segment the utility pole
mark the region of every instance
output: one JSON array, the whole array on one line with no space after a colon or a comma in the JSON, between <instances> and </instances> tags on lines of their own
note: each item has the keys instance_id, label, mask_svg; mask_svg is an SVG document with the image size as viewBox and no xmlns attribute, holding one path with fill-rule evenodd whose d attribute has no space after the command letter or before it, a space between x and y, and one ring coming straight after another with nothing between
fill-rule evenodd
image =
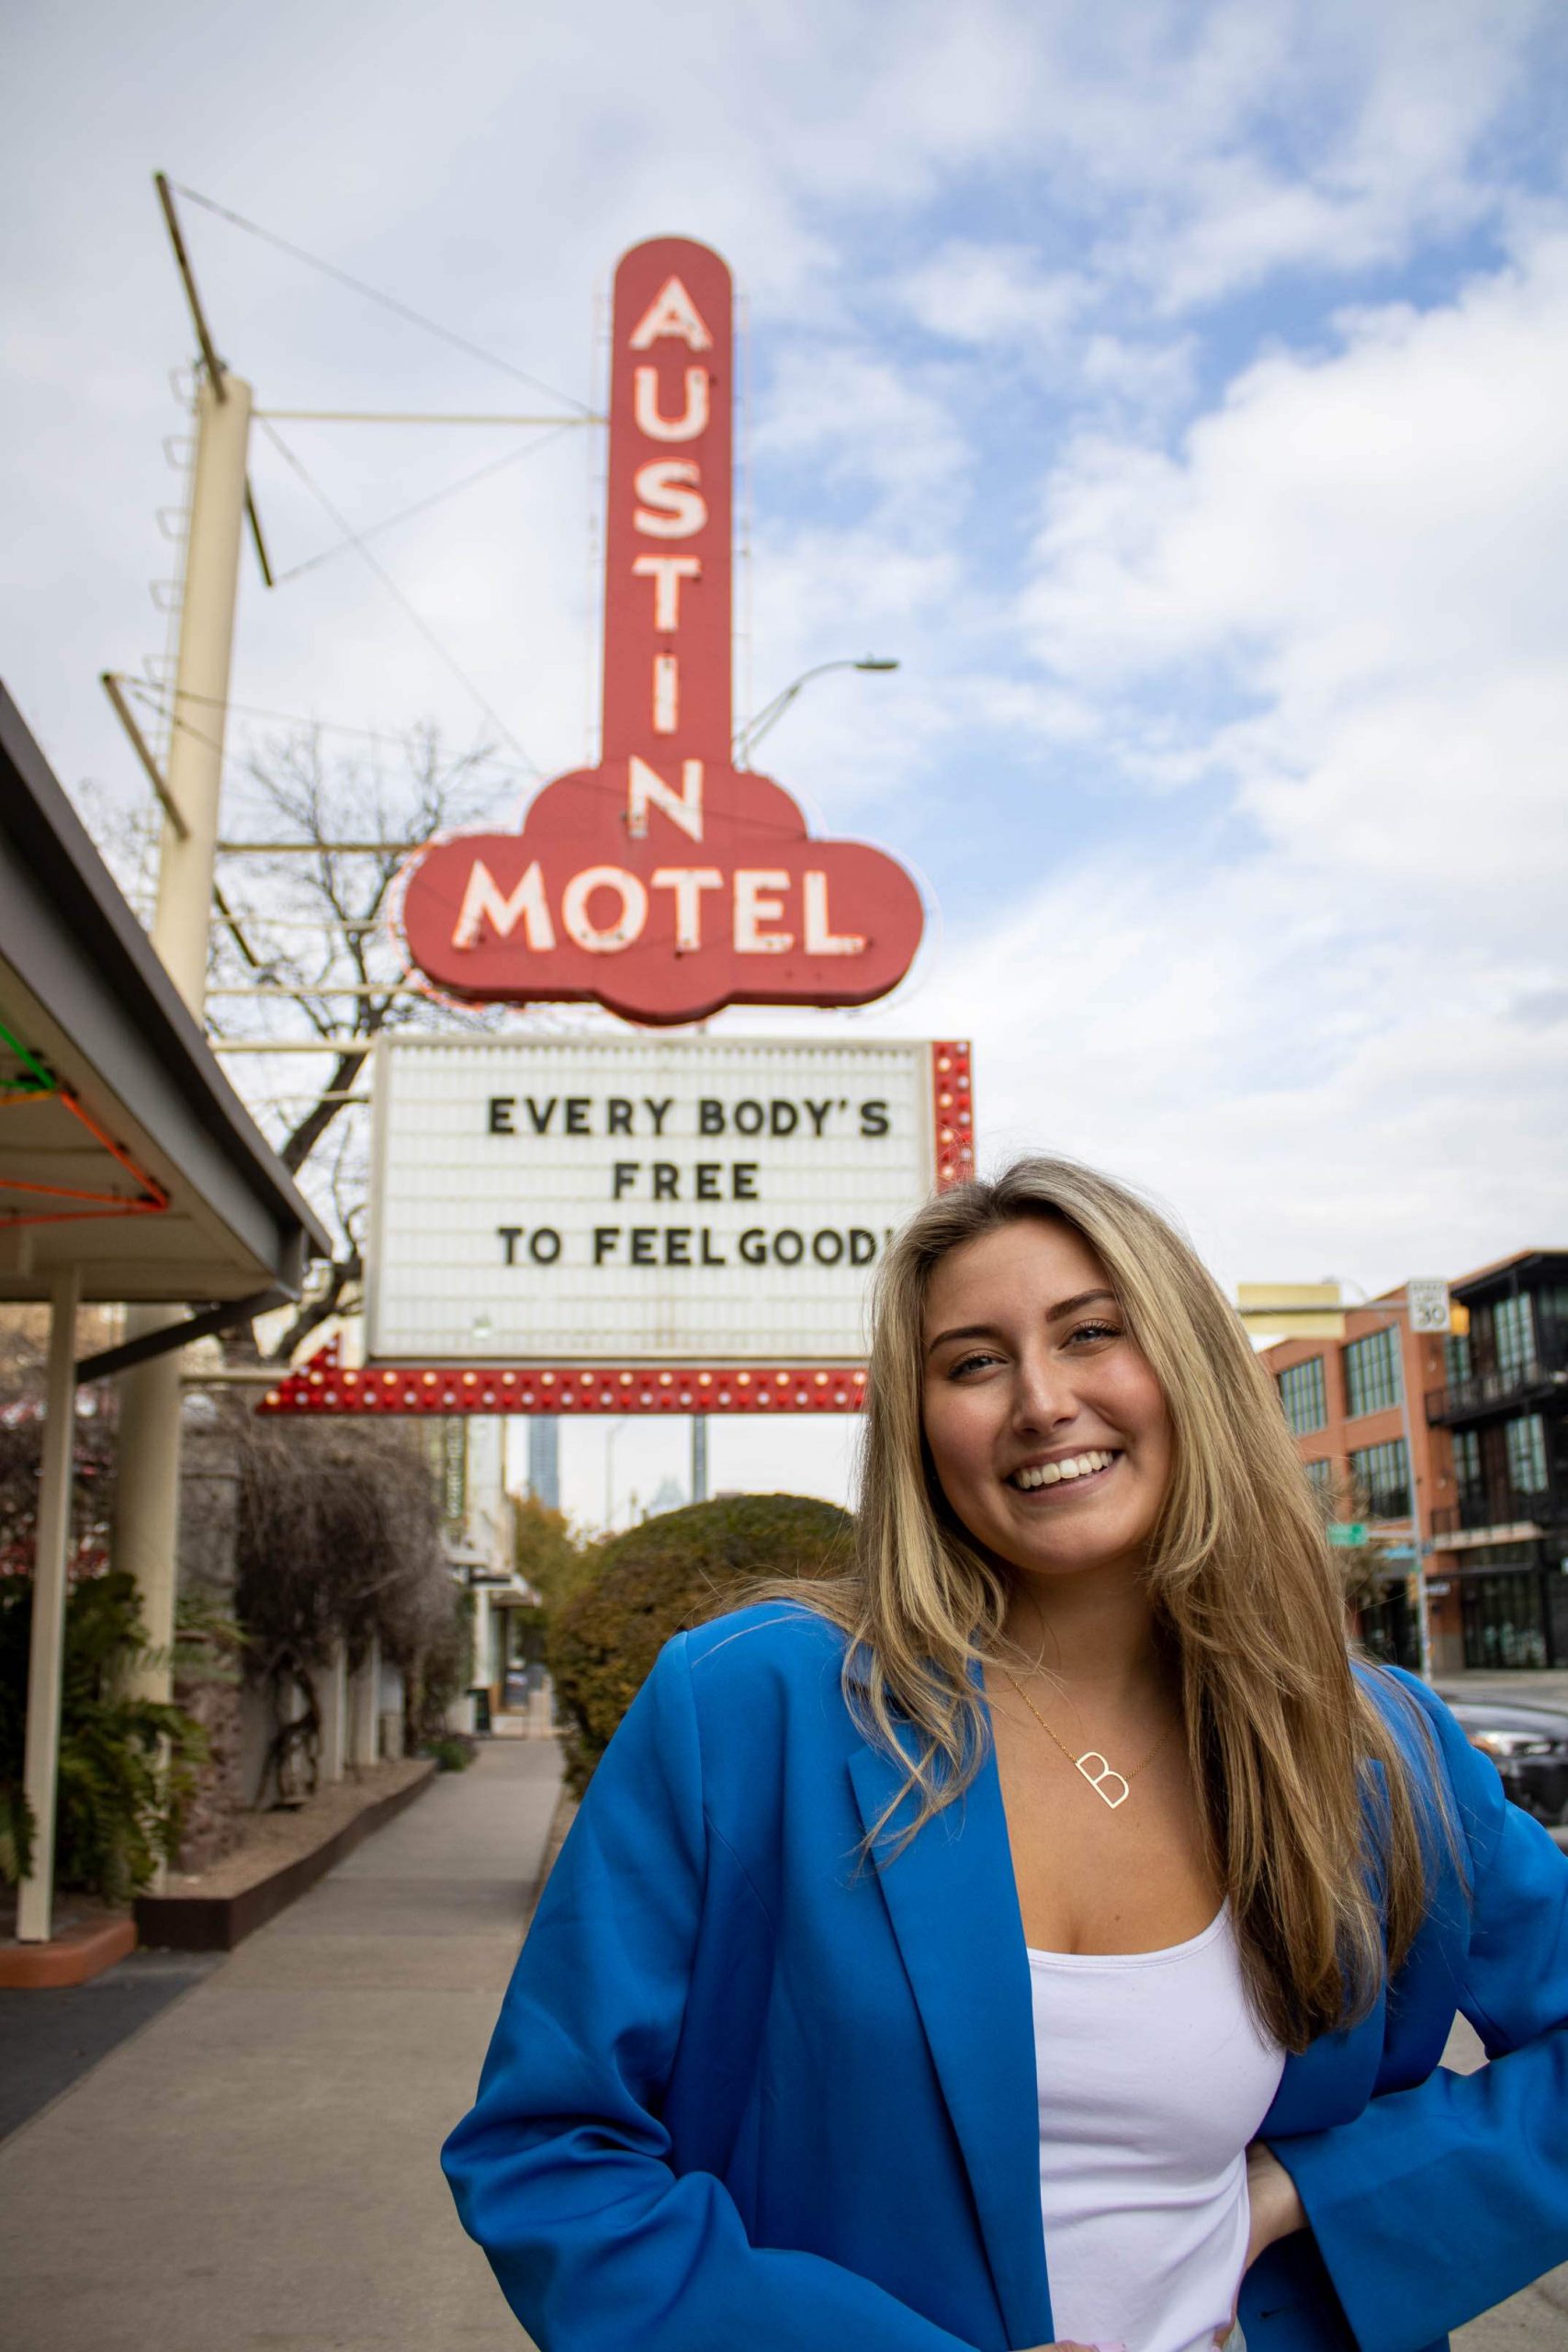
<instances>
[{"instance_id":1,"label":"utility pole","mask_svg":"<svg viewBox=\"0 0 1568 2352\"><path fill-rule=\"evenodd\" d=\"M167 184L160 174L156 182L202 354L203 368L196 402L197 451L186 553L175 693L152 944L197 1023L203 1017L227 707L241 543L247 517L246 464L252 395L249 385L226 369L217 355L199 303ZM134 1684L140 1695L168 1698L177 1574L181 1351L172 1349L123 1375L114 1547L117 1564L133 1573L141 1597L147 1636L158 1662L139 1669ZM126 1336L132 1339L168 1325L176 1311L145 1305L130 1310Z\"/></svg>"}]
</instances>

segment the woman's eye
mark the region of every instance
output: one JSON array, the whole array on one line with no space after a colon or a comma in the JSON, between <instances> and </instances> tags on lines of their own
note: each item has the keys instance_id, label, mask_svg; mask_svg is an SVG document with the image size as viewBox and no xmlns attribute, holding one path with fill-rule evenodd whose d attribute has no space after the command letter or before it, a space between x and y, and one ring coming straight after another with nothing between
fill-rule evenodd
<instances>
[{"instance_id":1,"label":"woman's eye","mask_svg":"<svg viewBox=\"0 0 1568 2352\"><path fill-rule=\"evenodd\" d=\"M1095 1341L1117 1339L1122 1335L1121 1327L1106 1321L1092 1321L1076 1327L1072 1335L1074 1340L1085 1340Z\"/></svg>"},{"instance_id":2,"label":"woman's eye","mask_svg":"<svg viewBox=\"0 0 1568 2352\"><path fill-rule=\"evenodd\" d=\"M972 1369L997 1361L993 1354L976 1351L955 1361L949 1368L949 1378L956 1378Z\"/></svg>"}]
</instances>

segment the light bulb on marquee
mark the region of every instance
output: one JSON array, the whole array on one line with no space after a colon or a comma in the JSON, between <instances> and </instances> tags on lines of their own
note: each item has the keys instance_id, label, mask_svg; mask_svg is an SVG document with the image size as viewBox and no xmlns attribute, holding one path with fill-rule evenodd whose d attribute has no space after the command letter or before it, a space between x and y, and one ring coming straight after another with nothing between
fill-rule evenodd
<instances>
[{"instance_id":1,"label":"light bulb on marquee","mask_svg":"<svg viewBox=\"0 0 1568 2352\"><path fill-rule=\"evenodd\" d=\"M924 921L917 886L897 861L865 843L810 838L802 810L775 781L733 765L731 752L732 285L724 260L695 242L666 237L633 247L616 269L614 303L601 763L547 783L532 801L520 833L458 834L423 848L407 869L401 917L412 965L443 995L484 1002L596 1001L630 1021L655 1025L699 1021L730 1002L854 1006L883 997L909 969Z\"/></svg>"}]
</instances>

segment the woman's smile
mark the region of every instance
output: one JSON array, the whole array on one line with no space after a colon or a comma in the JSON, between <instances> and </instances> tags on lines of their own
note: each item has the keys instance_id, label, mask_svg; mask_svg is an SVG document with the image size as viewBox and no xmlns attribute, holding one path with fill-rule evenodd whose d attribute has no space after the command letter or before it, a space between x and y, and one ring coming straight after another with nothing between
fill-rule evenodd
<instances>
[{"instance_id":1,"label":"woman's smile","mask_svg":"<svg viewBox=\"0 0 1568 2352\"><path fill-rule=\"evenodd\" d=\"M1059 1456L1049 1456L1029 1462L1009 1474L1006 1483L1017 1490L1029 1495L1051 1496L1063 1501L1081 1498L1100 1486L1122 1456L1120 1448L1091 1447Z\"/></svg>"}]
</instances>

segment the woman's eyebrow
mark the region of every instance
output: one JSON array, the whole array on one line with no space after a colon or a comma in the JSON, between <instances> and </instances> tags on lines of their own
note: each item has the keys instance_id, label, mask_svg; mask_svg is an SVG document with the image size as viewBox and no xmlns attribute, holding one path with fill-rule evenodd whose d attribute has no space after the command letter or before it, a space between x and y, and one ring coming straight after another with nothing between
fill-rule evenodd
<instances>
[{"instance_id":1,"label":"woman's eyebrow","mask_svg":"<svg viewBox=\"0 0 1568 2352\"><path fill-rule=\"evenodd\" d=\"M927 1344L926 1351L928 1355L947 1341L982 1338L995 1338L998 1336L997 1327L983 1325L955 1327L934 1335Z\"/></svg>"},{"instance_id":2,"label":"woman's eyebrow","mask_svg":"<svg viewBox=\"0 0 1568 2352\"><path fill-rule=\"evenodd\" d=\"M1101 1287L1079 1294L1057 1305L1047 1312L1046 1323L1053 1323L1089 1304L1102 1300L1108 1300L1116 1303L1116 1295L1113 1291Z\"/></svg>"}]
</instances>

